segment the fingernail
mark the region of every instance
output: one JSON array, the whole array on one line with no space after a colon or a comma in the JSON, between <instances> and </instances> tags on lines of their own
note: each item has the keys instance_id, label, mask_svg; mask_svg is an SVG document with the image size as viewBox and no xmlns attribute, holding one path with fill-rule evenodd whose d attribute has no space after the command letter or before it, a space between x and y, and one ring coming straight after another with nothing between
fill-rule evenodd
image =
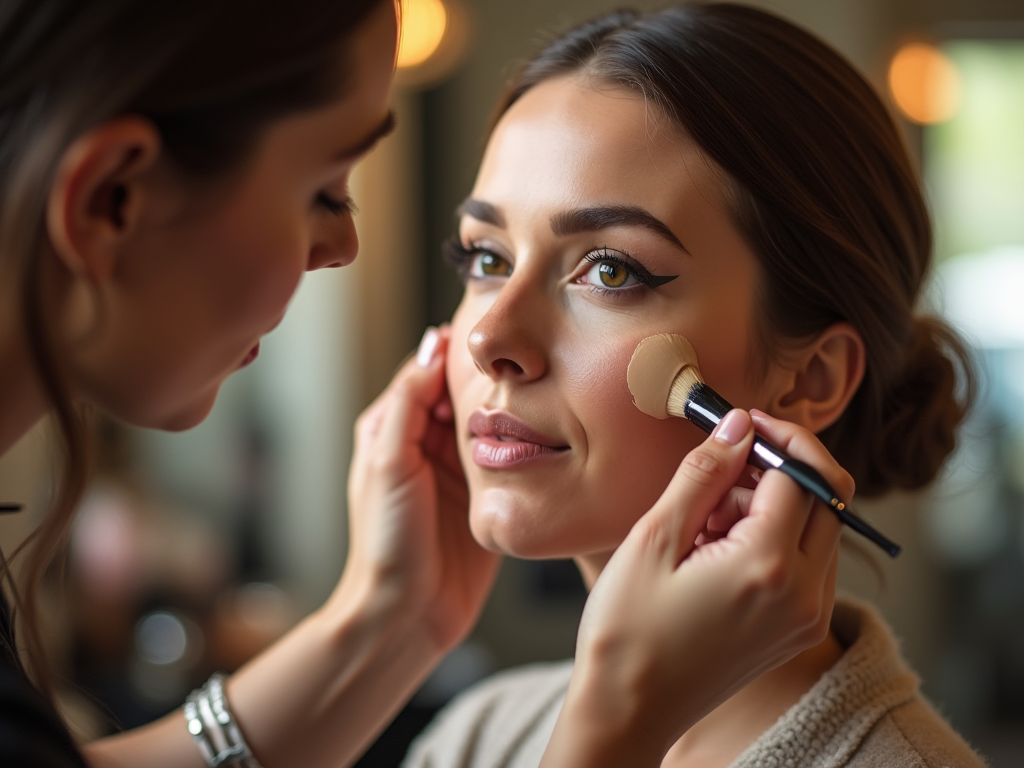
<instances>
[{"instance_id":1,"label":"fingernail","mask_svg":"<svg viewBox=\"0 0 1024 768\"><path fill-rule=\"evenodd\" d=\"M741 411L734 409L728 413L722 421L717 426L713 434L714 438L725 442L731 445L736 445L746 436L748 429L748 424Z\"/></svg>"},{"instance_id":2,"label":"fingernail","mask_svg":"<svg viewBox=\"0 0 1024 768\"><path fill-rule=\"evenodd\" d=\"M439 334L436 328L430 327L425 332L418 349L416 358L419 366L426 367L430 365L439 342Z\"/></svg>"}]
</instances>

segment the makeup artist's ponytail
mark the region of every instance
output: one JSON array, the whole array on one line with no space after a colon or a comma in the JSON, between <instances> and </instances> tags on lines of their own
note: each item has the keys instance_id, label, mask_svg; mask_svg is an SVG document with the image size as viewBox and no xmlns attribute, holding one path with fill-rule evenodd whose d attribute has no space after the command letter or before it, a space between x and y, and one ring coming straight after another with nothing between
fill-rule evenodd
<instances>
[{"instance_id":1,"label":"makeup artist's ponytail","mask_svg":"<svg viewBox=\"0 0 1024 768\"><path fill-rule=\"evenodd\" d=\"M638 91L675 121L721 169L733 220L760 262L760 362L763 366L785 348L787 341L811 339L835 322L850 322L864 339L867 361L865 378L844 414L819 437L856 479L859 495L877 495L894 488L916 489L933 480L955 444L955 433L974 395L974 371L965 346L943 322L915 315L921 287L931 264L932 229L917 176L891 115L868 82L834 50L810 34L768 13L733 4L689 4L649 14L621 10L583 25L553 41L514 76L496 114L500 117L527 90L550 78L579 71L599 82Z\"/></svg>"}]
</instances>

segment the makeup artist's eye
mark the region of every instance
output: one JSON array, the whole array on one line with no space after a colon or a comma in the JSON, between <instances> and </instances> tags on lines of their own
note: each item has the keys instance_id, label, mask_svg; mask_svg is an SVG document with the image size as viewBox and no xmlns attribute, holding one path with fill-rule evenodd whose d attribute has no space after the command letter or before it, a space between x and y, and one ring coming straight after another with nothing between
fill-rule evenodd
<instances>
[{"instance_id":1,"label":"makeup artist's eye","mask_svg":"<svg viewBox=\"0 0 1024 768\"><path fill-rule=\"evenodd\" d=\"M470 279L483 279L495 277L507 277L512 274L513 266L508 259L483 246L472 244L468 248L462 245L456 238L452 238L445 245L445 255L450 264L457 270L464 281Z\"/></svg>"},{"instance_id":2,"label":"makeup artist's eye","mask_svg":"<svg viewBox=\"0 0 1024 768\"><path fill-rule=\"evenodd\" d=\"M678 276L658 276L651 273L641 264L627 254L606 248L602 248L587 254L583 259L591 265L578 281L593 286L599 290L617 291L624 290L640 285L650 288L655 288L673 280Z\"/></svg>"},{"instance_id":3,"label":"makeup artist's eye","mask_svg":"<svg viewBox=\"0 0 1024 768\"><path fill-rule=\"evenodd\" d=\"M341 199L335 197L325 192L321 192L317 194L315 201L316 206L336 216L344 214L353 215L358 211L351 197L347 196Z\"/></svg>"}]
</instances>

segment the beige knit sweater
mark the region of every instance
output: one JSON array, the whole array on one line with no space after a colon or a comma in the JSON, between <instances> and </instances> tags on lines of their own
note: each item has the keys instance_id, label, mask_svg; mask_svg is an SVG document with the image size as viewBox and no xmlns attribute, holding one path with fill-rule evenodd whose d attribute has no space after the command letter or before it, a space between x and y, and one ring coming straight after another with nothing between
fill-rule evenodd
<instances>
[{"instance_id":1,"label":"beige knit sweater","mask_svg":"<svg viewBox=\"0 0 1024 768\"><path fill-rule=\"evenodd\" d=\"M872 608L844 598L837 602L831 626L847 652L802 698L736 760L730 768L941 768L982 768L986 764L951 729L918 693L918 680L900 658L892 635ZM572 670L572 661L535 665L498 674L456 698L412 746L404 764L405 768L537 768L563 701Z\"/></svg>"}]
</instances>

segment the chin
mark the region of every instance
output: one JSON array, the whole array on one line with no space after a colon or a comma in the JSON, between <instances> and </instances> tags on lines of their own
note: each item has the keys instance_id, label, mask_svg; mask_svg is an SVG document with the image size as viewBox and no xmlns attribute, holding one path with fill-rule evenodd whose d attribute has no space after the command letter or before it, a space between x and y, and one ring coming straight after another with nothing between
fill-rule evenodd
<instances>
[{"instance_id":1,"label":"chin","mask_svg":"<svg viewBox=\"0 0 1024 768\"><path fill-rule=\"evenodd\" d=\"M185 404L178 404L174 407L146 414L138 414L133 418L121 418L134 426L170 432L181 432L194 428L207 419L215 404L219 390L218 386L211 391Z\"/></svg>"},{"instance_id":2,"label":"chin","mask_svg":"<svg viewBox=\"0 0 1024 768\"><path fill-rule=\"evenodd\" d=\"M581 516L568 505L554 504L532 504L509 490L492 488L471 496L469 519L472 535L479 545L490 551L522 559L569 559L588 552L616 548L623 538L591 524L596 516L589 514Z\"/></svg>"},{"instance_id":3,"label":"chin","mask_svg":"<svg viewBox=\"0 0 1024 768\"><path fill-rule=\"evenodd\" d=\"M215 403L219 389L219 384L211 390L196 397L189 403L158 404L150 400L126 403L124 399L118 400L111 398L85 398L84 400L113 418L125 424L135 427L173 432L181 432L199 425L208 417Z\"/></svg>"},{"instance_id":4,"label":"chin","mask_svg":"<svg viewBox=\"0 0 1024 768\"><path fill-rule=\"evenodd\" d=\"M206 409L203 413L199 414L189 413L176 415L166 420L154 428L173 433L182 432L192 429L202 423L209 414L210 409Z\"/></svg>"},{"instance_id":5,"label":"chin","mask_svg":"<svg viewBox=\"0 0 1024 768\"><path fill-rule=\"evenodd\" d=\"M182 432L193 428L204 422L211 412L216 401L219 388L209 396L171 415L158 427L163 430L170 432Z\"/></svg>"}]
</instances>

